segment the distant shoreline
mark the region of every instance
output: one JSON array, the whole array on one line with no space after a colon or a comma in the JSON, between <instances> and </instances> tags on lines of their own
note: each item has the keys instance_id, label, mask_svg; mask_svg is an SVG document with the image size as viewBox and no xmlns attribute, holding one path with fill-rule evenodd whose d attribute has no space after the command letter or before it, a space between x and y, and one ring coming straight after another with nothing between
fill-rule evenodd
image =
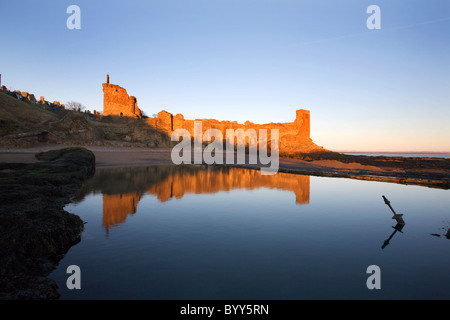
<instances>
[{"instance_id":1,"label":"distant shoreline","mask_svg":"<svg viewBox=\"0 0 450 320\"><path fill-rule=\"evenodd\" d=\"M424 151L416 152L408 151L410 152L392 152L394 151L385 152L379 151L381 152L371 151L367 152L361 151L335 151L339 153L350 154L419 154L424 155L428 154L433 155L450 155L450 152L428 152Z\"/></svg>"},{"instance_id":2,"label":"distant shoreline","mask_svg":"<svg viewBox=\"0 0 450 320\"><path fill-rule=\"evenodd\" d=\"M303 174L318 176L340 177L410 184L448 189L450 188L450 158L428 158L418 159L414 157L393 157L371 156L329 153L299 155L293 154L292 157L280 155L279 172ZM97 169L124 167L174 165L171 159L171 148L139 148L92 146L83 146L95 154ZM61 145L47 145L38 147L25 149L0 149L0 162L25 163L38 162L34 155L39 152L66 147ZM243 165L247 167L259 168L259 165ZM231 166L241 167L235 164Z\"/></svg>"}]
</instances>

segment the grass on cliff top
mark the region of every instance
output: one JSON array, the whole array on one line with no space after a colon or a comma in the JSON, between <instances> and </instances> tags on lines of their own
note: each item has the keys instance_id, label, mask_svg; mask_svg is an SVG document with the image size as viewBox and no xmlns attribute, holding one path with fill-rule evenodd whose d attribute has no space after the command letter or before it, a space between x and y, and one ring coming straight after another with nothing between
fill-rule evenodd
<instances>
[{"instance_id":1,"label":"grass on cliff top","mask_svg":"<svg viewBox=\"0 0 450 320\"><path fill-rule=\"evenodd\" d=\"M0 93L0 136L18 133L31 130L38 130L43 129L42 123L48 121L54 121L60 118L55 113L48 111L38 106L27 103L14 98L4 93Z\"/></svg>"},{"instance_id":2,"label":"grass on cliff top","mask_svg":"<svg viewBox=\"0 0 450 320\"><path fill-rule=\"evenodd\" d=\"M55 113L51 111L45 109L36 105L30 104L29 105L30 107L38 111L53 117L58 120L61 118Z\"/></svg>"}]
</instances>

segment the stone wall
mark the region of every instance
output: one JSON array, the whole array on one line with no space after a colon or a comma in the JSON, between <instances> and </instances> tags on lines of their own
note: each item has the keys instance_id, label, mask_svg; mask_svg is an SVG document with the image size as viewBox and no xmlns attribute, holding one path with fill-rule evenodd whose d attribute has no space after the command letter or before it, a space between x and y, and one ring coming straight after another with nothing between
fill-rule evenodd
<instances>
[{"instance_id":1,"label":"stone wall","mask_svg":"<svg viewBox=\"0 0 450 320\"><path fill-rule=\"evenodd\" d=\"M279 129L279 143L280 152L299 151L307 152L323 150L323 148L316 145L310 138L310 111L301 109L296 111L296 117L293 122L285 123L277 123L257 124L247 121L243 124L233 121L220 121L213 119L207 119L185 120L182 114L173 115L165 110L158 113L156 118L149 118L146 120L148 124L171 136L173 131L177 129L185 129L189 131L192 137L194 137L194 121L202 121L202 136L207 129L217 129L221 131L225 140L227 129L242 129L245 131L249 129L255 129L258 136L260 129L266 129L268 138L270 140L270 129Z\"/></svg>"},{"instance_id":2,"label":"stone wall","mask_svg":"<svg viewBox=\"0 0 450 320\"><path fill-rule=\"evenodd\" d=\"M202 136L207 129L216 129L220 130L225 140L227 129L242 129L246 131L253 128L258 136L260 129L267 129L267 138L270 142L271 129L279 129L279 148L280 152L311 152L325 150L317 145L310 139L310 114L309 110L298 109L294 122L284 123L277 123L257 124L247 121L242 125L236 121L220 121L213 119L206 119L186 120L182 114L178 114L174 115L164 110L158 113L156 118L146 118L146 123L171 137L173 131L179 129L187 129L193 138L194 136L194 121L202 121ZM137 100L134 96L129 97L126 90L118 85L109 84L109 76L107 76L107 82L103 83L104 103L103 116L111 115L142 118L142 113L137 106Z\"/></svg>"},{"instance_id":3,"label":"stone wall","mask_svg":"<svg viewBox=\"0 0 450 320\"><path fill-rule=\"evenodd\" d=\"M107 83L103 83L104 102L103 105L103 116L113 115L120 116L137 118L141 118L142 114L140 110L137 105L137 99L133 96L129 96L126 90L118 85L110 84L109 81L109 76L107 79Z\"/></svg>"}]
</instances>

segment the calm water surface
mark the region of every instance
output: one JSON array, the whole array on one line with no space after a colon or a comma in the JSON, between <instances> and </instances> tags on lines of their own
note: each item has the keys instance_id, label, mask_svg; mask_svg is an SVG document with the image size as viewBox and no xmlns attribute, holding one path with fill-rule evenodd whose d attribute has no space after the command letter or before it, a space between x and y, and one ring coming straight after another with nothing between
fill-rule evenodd
<instances>
[{"instance_id":1,"label":"calm water surface","mask_svg":"<svg viewBox=\"0 0 450 320\"><path fill-rule=\"evenodd\" d=\"M80 243L71 248L58 267L50 276L58 283L62 299L429 299L450 299L450 240L446 237L450 224L450 191L423 187L337 178L312 177L279 173L274 176L261 176L259 171L233 168L175 167L147 167L120 169L98 170L95 176L85 184L67 210L78 215L87 223ZM66 285L68 265L78 265L81 269L82 290L68 290ZM381 270L381 290L368 290L366 268L377 264ZM393 228L396 223L381 196L386 196L397 213L402 213L406 223L400 233Z\"/></svg>"}]
</instances>

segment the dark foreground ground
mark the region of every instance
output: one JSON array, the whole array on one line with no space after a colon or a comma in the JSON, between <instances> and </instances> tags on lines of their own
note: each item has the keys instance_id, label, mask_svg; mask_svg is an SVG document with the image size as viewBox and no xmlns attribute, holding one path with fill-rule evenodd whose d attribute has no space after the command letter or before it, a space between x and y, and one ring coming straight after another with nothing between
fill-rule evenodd
<instances>
[{"instance_id":1,"label":"dark foreground ground","mask_svg":"<svg viewBox=\"0 0 450 320\"><path fill-rule=\"evenodd\" d=\"M55 299L59 297L56 282L46 277L53 269L71 246L79 241L84 225L80 218L63 210L64 205L70 202L72 196L78 191L84 180L95 173L95 157L93 153L83 148L71 148L55 152L41 153L36 156L43 162L25 164L15 163L0 163L0 186L2 191L0 197L0 299Z\"/></svg>"}]
</instances>

